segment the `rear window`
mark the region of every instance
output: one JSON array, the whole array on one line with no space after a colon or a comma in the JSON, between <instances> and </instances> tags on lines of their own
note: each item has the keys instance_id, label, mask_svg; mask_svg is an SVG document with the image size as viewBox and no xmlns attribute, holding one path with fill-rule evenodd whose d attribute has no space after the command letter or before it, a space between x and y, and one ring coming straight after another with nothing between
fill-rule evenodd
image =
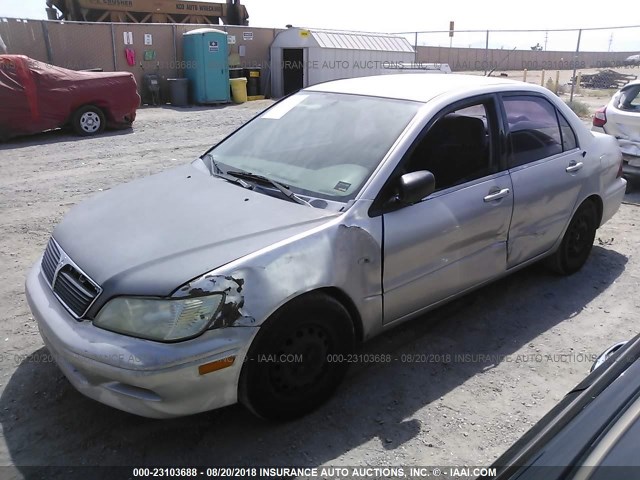
<instances>
[{"instance_id":1,"label":"rear window","mask_svg":"<svg viewBox=\"0 0 640 480\"><path fill-rule=\"evenodd\" d=\"M621 110L632 111L640 111L640 85L635 85L628 87L624 88L617 94L616 98L617 104L617 108Z\"/></svg>"},{"instance_id":2,"label":"rear window","mask_svg":"<svg viewBox=\"0 0 640 480\"><path fill-rule=\"evenodd\" d=\"M575 134L572 129L568 122L562 114L558 113L558 117L562 136L563 151L571 150L577 148L578 146Z\"/></svg>"},{"instance_id":3,"label":"rear window","mask_svg":"<svg viewBox=\"0 0 640 480\"><path fill-rule=\"evenodd\" d=\"M510 167L515 167L563 152L562 137L554 105L539 96L510 96L503 99L506 114L509 128L509 135L511 146Z\"/></svg>"},{"instance_id":4,"label":"rear window","mask_svg":"<svg viewBox=\"0 0 640 480\"><path fill-rule=\"evenodd\" d=\"M551 102L539 96L527 95L518 95L514 96L504 96L503 103L509 129L510 154L509 159L509 167L512 168L539 160L564 152L572 150L578 147L576 135L566 118L561 114Z\"/></svg>"}]
</instances>

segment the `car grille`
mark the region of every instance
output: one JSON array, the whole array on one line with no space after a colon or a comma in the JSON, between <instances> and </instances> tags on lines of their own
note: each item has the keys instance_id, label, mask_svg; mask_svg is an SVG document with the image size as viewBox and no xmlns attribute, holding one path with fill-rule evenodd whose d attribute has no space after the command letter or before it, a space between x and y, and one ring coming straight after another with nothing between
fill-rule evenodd
<instances>
[{"instance_id":1,"label":"car grille","mask_svg":"<svg viewBox=\"0 0 640 480\"><path fill-rule=\"evenodd\" d=\"M82 317L87 311L101 291L100 287L83 273L62 250L51 237L44 253L41 266L43 273L54 293L64 306L76 317Z\"/></svg>"},{"instance_id":2,"label":"car grille","mask_svg":"<svg viewBox=\"0 0 640 480\"><path fill-rule=\"evenodd\" d=\"M61 255L60 250L55 242L51 238L49 241L42 260L42 269L45 276L49 283L52 285L56 269Z\"/></svg>"}]
</instances>

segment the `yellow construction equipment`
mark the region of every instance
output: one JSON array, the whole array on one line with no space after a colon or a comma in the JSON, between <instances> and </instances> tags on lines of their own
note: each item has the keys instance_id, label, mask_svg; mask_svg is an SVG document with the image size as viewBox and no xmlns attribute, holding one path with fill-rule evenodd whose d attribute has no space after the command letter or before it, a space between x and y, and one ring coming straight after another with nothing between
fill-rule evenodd
<instances>
[{"instance_id":1,"label":"yellow construction equipment","mask_svg":"<svg viewBox=\"0 0 640 480\"><path fill-rule=\"evenodd\" d=\"M101 22L165 23L218 24L223 23L227 25L248 25L248 13L245 6L240 4L240 0L228 0L224 3L216 3L205 1L149 0L46 0L48 18L54 20Z\"/></svg>"}]
</instances>

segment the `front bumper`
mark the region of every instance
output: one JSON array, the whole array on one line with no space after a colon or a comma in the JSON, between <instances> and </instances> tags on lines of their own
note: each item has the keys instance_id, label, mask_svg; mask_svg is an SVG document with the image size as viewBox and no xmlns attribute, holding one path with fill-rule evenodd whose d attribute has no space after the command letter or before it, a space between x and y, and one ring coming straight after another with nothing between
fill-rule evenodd
<instances>
[{"instance_id":1,"label":"front bumper","mask_svg":"<svg viewBox=\"0 0 640 480\"><path fill-rule=\"evenodd\" d=\"M167 418L197 413L237 403L237 386L244 357L259 327L233 327L208 331L199 337L183 342L168 344L139 339L107 331L94 326L90 321L78 321L71 317L53 294L42 274L39 261L29 272L26 283L26 296L44 342L61 370L76 389L88 397L121 410L147 417ZM232 365L224 369L201 375L198 366L232 356L236 357Z\"/></svg>"}]
</instances>

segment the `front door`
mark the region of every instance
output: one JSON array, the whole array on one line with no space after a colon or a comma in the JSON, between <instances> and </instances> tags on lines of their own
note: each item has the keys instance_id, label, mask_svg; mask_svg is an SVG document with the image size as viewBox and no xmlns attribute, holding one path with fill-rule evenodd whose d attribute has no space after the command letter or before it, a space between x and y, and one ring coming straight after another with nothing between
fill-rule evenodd
<instances>
[{"instance_id":1,"label":"front door","mask_svg":"<svg viewBox=\"0 0 640 480\"><path fill-rule=\"evenodd\" d=\"M460 103L438 114L421 135L401 163L396 176L413 171L430 170L436 179L436 191L419 203L383 213L384 235L384 267L383 280L384 302L384 322L388 323L413 314L450 296L485 282L505 272L507 240L514 198L510 177L503 165L497 146L498 131L497 100L491 95Z\"/></svg>"}]
</instances>

